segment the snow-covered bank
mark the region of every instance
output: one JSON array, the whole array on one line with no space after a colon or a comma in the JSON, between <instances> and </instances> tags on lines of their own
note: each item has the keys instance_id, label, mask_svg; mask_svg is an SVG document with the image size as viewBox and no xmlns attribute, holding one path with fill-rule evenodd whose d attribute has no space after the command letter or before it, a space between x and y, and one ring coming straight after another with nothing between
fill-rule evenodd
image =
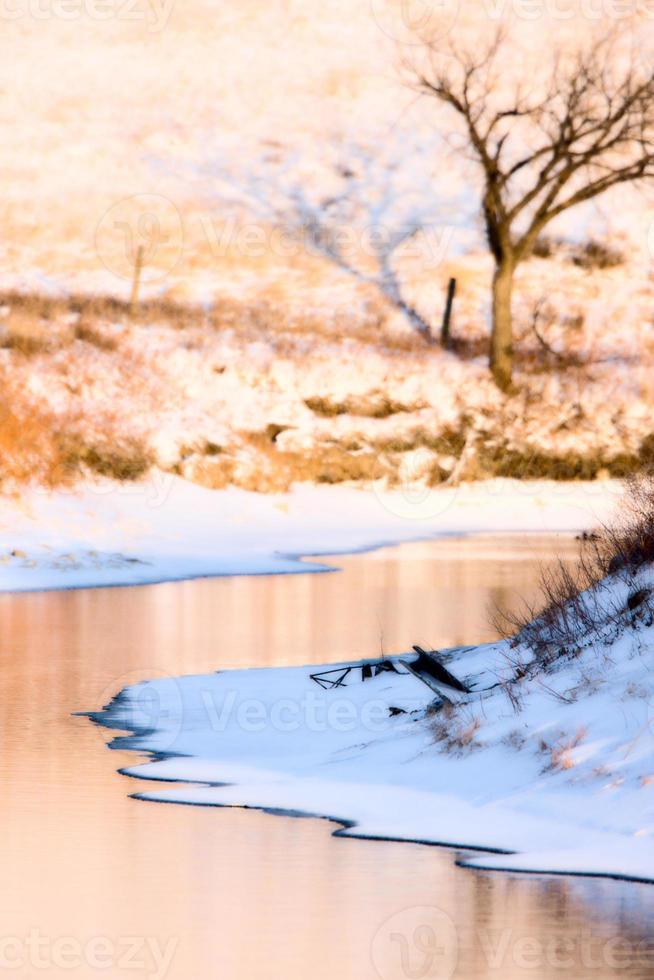
<instances>
[{"instance_id":1,"label":"snow-covered bank","mask_svg":"<svg viewBox=\"0 0 654 980\"><path fill-rule=\"evenodd\" d=\"M285 495L261 495L239 490L210 491L164 473L154 473L148 481L138 484L98 484L73 492L29 492L17 499L3 497L0 512L0 592L136 584L203 576L281 573L323 570L327 565L299 559L303 555L329 555L370 549L380 545L448 534L483 532L576 532L608 519L621 490L616 482L558 483L495 481L404 493L384 490L381 485L366 489L300 486Z\"/></svg>"},{"instance_id":2,"label":"snow-covered bank","mask_svg":"<svg viewBox=\"0 0 654 980\"><path fill-rule=\"evenodd\" d=\"M654 881L654 735L651 728L652 685L649 670L654 629L641 614L625 608L624 628L614 640L563 659L555 669L528 674L508 698L516 657L527 655L503 642L454 652L451 667L461 678L478 680L478 693L457 709L435 710L433 693L410 674L383 673L362 683L360 673L349 675L346 686L324 691L310 679L311 668L241 670L143 683L126 689L96 719L106 726L135 733L115 740L117 745L160 755L125 772L146 780L175 781L175 785L151 787L136 795L147 800L217 806L242 806L329 817L344 824L344 835L439 843L498 852L462 855L462 862L480 868L607 875ZM618 586L612 588L611 625L624 598ZM480 694L497 680L500 686Z\"/></svg>"}]
</instances>

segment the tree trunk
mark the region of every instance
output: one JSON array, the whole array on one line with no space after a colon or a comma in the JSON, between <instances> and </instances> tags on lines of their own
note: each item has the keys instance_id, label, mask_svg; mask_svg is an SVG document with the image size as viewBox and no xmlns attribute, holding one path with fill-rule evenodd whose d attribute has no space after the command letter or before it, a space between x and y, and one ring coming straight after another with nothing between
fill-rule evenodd
<instances>
[{"instance_id":1,"label":"tree trunk","mask_svg":"<svg viewBox=\"0 0 654 980\"><path fill-rule=\"evenodd\" d=\"M494 380L501 390L506 391L511 387L513 356L513 341L511 303L515 262L506 259L499 262L496 268L493 281L492 327L490 365Z\"/></svg>"}]
</instances>

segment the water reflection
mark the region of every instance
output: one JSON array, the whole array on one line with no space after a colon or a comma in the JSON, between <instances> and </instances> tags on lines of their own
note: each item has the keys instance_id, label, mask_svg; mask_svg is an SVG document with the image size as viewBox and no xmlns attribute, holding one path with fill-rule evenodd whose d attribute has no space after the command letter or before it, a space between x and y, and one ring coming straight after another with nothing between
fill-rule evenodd
<instances>
[{"instance_id":1,"label":"water reflection","mask_svg":"<svg viewBox=\"0 0 654 980\"><path fill-rule=\"evenodd\" d=\"M412 545L339 560L339 574L203 581L141 588L0 597L1 762L0 855L0 963L13 976L122 976L215 977L224 980L315 980L457 976L471 978L652 976L652 957L638 949L654 910L654 888L610 882L486 874L457 869L451 852L435 848L333 839L327 822L276 818L257 813L138 803L127 796L137 786L115 772L134 757L105 749L107 734L71 712L99 706L124 685L143 677L208 671L226 666L318 662L409 647L413 642L451 645L489 637L486 614L488 601L533 591L540 563L575 550L571 542L520 538L498 542L488 539Z\"/></svg>"}]
</instances>

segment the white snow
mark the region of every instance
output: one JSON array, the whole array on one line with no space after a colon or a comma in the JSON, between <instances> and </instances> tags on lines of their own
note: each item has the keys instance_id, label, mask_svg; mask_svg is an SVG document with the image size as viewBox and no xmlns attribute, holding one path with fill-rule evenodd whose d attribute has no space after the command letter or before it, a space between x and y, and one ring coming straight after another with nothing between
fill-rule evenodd
<instances>
[{"instance_id":1,"label":"white snow","mask_svg":"<svg viewBox=\"0 0 654 980\"><path fill-rule=\"evenodd\" d=\"M522 708L517 714L502 689L476 696L451 714L426 712L434 694L411 675L384 673L364 683L351 674L345 687L323 691L309 677L312 668L238 670L143 683L124 690L98 719L107 725L136 733L118 741L126 747L166 755L126 771L135 777L176 782L137 794L149 800L219 806L243 806L327 816L346 825L342 833L365 837L423 841L510 853L463 855L464 863L484 868L601 874L654 880L654 735L650 726L654 687L648 674L653 627L628 630L615 643L590 647L555 671L536 674L521 687ZM509 676L507 641L461 650L450 666L461 677L483 676L482 686ZM406 710L391 717L390 706Z\"/></svg>"},{"instance_id":2,"label":"white snow","mask_svg":"<svg viewBox=\"0 0 654 980\"><path fill-rule=\"evenodd\" d=\"M26 491L17 499L3 497L0 513L0 592L116 585L130 585L203 576L318 571L330 566L300 557L367 550L381 545L442 535L494 531L575 532L608 519L620 491L618 483L604 482L568 484L495 481L426 490L388 491L382 483L363 489L298 485L291 493L276 495L255 494L238 489L209 490L156 470L146 482L138 484L95 483L74 491Z\"/></svg>"}]
</instances>

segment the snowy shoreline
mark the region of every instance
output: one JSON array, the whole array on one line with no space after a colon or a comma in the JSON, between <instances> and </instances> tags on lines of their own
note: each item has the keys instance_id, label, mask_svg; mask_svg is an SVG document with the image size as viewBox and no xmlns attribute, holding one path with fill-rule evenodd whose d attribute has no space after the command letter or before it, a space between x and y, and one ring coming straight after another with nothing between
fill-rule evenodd
<instances>
[{"instance_id":1,"label":"snowy shoreline","mask_svg":"<svg viewBox=\"0 0 654 980\"><path fill-rule=\"evenodd\" d=\"M507 682L510 672L506 641L452 651L451 667L463 680L485 678L483 688L452 716L433 710L434 693L409 674L384 674L328 692L311 681L309 667L250 669L145 682L123 690L105 710L90 714L100 725L133 734L116 738L112 745L148 754L151 761L122 770L126 775L163 784L134 795L143 800L219 807L232 806L324 818L339 824L336 835L439 845L466 851L458 862L478 869L610 877L654 882L652 774L651 692L641 639L635 626L602 647L592 646L546 678L537 673L525 683L524 708L517 712L501 686L495 691L489 681ZM411 523L361 491L307 490L288 500L276 529L265 528L269 562L280 560L273 547L285 527L297 553L370 548L381 541L493 530L551 531L588 528L608 518L619 494L616 485L603 485L601 494L585 496L585 487L531 486L458 487L429 518ZM242 504L260 509L266 501L230 494ZM625 603L624 584L612 583L611 596ZM320 528L311 526L319 514Z\"/></svg>"},{"instance_id":2,"label":"snowy shoreline","mask_svg":"<svg viewBox=\"0 0 654 980\"><path fill-rule=\"evenodd\" d=\"M299 485L289 494L263 495L235 489L211 491L163 473L149 481L139 484L98 483L68 492L29 491L17 498L3 497L0 509L0 592L138 585L201 577L315 572L333 569L334 565L304 558L362 552L386 545L445 536L481 533L576 533L608 520L622 491L619 482L564 483L500 480L427 490L386 490L382 484L361 488Z\"/></svg>"},{"instance_id":3,"label":"snowy shoreline","mask_svg":"<svg viewBox=\"0 0 654 980\"><path fill-rule=\"evenodd\" d=\"M111 729L133 733L116 737L111 746L148 754L152 760L121 770L124 775L163 785L133 794L144 801L255 809L272 813L326 819L339 825L335 836L445 846L469 853L457 857L460 865L484 870L584 875L654 882L654 856L651 845L654 780L644 779L653 753L648 704L639 699L619 710L617 694L643 678L643 662L624 655L606 688L570 704L559 699L581 666L577 663L549 677L545 691L537 678L529 685L525 709L516 715L502 692L470 702L462 715L429 714L434 694L411 675L384 674L331 691L323 691L310 680L311 668L263 668L145 682L122 691L104 711L90 714L94 721ZM453 652L451 667L466 678L485 672L501 677L504 642ZM443 744L443 725L459 732ZM548 759L557 750L566 761L553 766ZM564 734L582 731L584 737L565 739Z\"/></svg>"}]
</instances>

